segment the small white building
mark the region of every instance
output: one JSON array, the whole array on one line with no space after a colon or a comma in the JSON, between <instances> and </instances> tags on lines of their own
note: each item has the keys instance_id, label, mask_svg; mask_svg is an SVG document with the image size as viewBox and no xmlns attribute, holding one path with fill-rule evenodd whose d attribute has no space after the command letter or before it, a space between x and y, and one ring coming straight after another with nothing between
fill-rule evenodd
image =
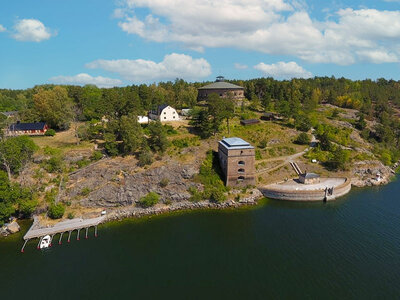
<instances>
[{"instance_id":1,"label":"small white building","mask_svg":"<svg viewBox=\"0 0 400 300\"><path fill-rule=\"evenodd\" d=\"M157 109L155 110L150 111L149 115L150 119L154 120L158 120L162 122L171 121L176 121L180 120L179 116L176 110L170 106L165 104L157 107Z\"/></svg>"},{"instance_id":2,"label":"small white building","mask_svg":"<svg viewBox=\"0 0 400 300\"><path fill-rule=\"evenodd\" d=\"M149 122L149 118L146 116L140 116L136 117L138 118L138 123L141 124L148 124Z\"/></svg>"}]
</instances>

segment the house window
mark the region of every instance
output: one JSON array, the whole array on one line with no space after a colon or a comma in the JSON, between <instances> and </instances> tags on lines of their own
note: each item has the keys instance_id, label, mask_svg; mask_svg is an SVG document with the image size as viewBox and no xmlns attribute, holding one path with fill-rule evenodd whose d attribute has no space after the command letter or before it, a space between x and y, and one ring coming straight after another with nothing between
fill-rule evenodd
<instances>
[{"instance_id":1,"label":"house window","mask_svg":"<svg viewBox=\"0 0 400 300\"><path fill-rule=\"evenodd\" d=\"M175 119L175 116L173 116L173 119Z\"/></svg>"},{"instance_id":2,"label":"house window","mask_svg":"<svg viewBox=\"0 0 400 300\"><path fill-rule=\"evenodd\" d=\"M175 112L174 110L173 114L177 113Z\"/></svg>"},{"instance_id":3,"label":"house window","mask_svg":"<svg viewBox=\"0 0 400 300\"><path fill-rule=\"evenodd\" d=\"M223 95L224 94L220 94L221 98Z\"/></svg>"},{"instance_id":4,"label":"house window","mask_svg":"<svg viewBox=\"0 0 400 300\"><path fill-rule=\"evenodd\" d=\"M245 166L245 162L243 161L239 161L238 164L238 166Z\"/></svg>"},{"instance_id":5,"label":"house window","mask_svg":"<svg viewBox=\"0 0 400 300\"><path fill-rule=\"evenodd\" d=\"M163 113L166 114L166 112Z\"/></svg>"},{"instance_id":6,"label":"house window","mask_svg":"<svg viewBox=\"0 0 400 300\"><path fill-rule=\"evenodd\" d=\"M243 180L245 179L244 176L239 176L238 179L239 182L245 181Z\"/></svg>"},{"instance_id":7,"label":"house window","mask_svg":"<svg viewBox=\"0 0 400 300\"><path fill-rule=\"evenodd\" d=\"M163 118L166 119L166 117Z\"/></svg>"},{"instance_id":8,"label":"house window","mask_svg":"<svg viewBox=\"0 0 400 300\"><path fill-rule=\"evenodd\" d=\"M241 168L239 170L238 168L238 173L243 174L245 173L245 169Z\"/></svg>"}]
</instances>

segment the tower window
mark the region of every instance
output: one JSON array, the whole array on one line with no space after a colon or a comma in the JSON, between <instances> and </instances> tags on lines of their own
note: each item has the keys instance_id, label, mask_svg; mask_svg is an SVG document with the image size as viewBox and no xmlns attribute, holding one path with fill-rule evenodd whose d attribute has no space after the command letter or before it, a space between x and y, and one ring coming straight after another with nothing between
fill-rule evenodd
<instances>
[{"instance_id":1,"label":"tower window","mask_svg":"<svg viewBox=\"0 0 400 300\"><path fill-rule=\"evenodd\" d=\"M245 173L245 169L241 168L239 170L238 168L238 173L242 174Z\"/></svg>"},{"instance_id":2,"label":"tower window","mask_svg":"<svg viewBox=\"0 0 400 300\"><path fill-rule=\"evenodd\" d=\"M245 162L243 161L239 161L238 164L240 166L245 166Z\"/></svg>"},{"instance_id":3,"label":"tower window","mask_svg":"<svg viewBox=\"0 0 400 300\"><path fill-rule=\"evenodd\" d=\"M244 176L239 176L238 179L239 182L245 181L243 180L245 179Z\"/></svg>"}]
</instances>

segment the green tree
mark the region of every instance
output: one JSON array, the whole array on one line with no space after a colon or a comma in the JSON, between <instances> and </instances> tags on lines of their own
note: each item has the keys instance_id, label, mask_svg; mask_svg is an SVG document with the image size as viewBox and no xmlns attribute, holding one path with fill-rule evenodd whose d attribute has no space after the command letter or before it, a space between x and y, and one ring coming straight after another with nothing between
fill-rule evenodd
<instances>
[{"instance_id":1,"label":"green tree","mask_svg":"<svg viewBox=\"0 0 400 300\"><path fill-rule=\"evenodd\" d=\"M302 145L309 145L311 141L311 139L309 135L307 133L303 132L301 133L297 136L297 137L295 141L295 143Z\"/></svg>"},{"instance_id":2,"label":"green tree","mask_svg":"<svg viewBox=\"0 0 400 300\"><path fill-rule=\"evenodd\" d=\"M60 129L68 129L72 120L74 116L73 111L73 102L71 98L69 98L68 93L66 88L57 86L53 89L49 90L40 89L37 93L33 95L34 104L34 108L37 112L42 120L46 122L50 127Z\"/></svg>"},{"instance_id":3,"label":"green tree","mask_svg":"<svg viewBox=\"0 0 400 300\"><path fill-rule=\"evenodd\" d=\"M18 137L11 137L0 141L0 162L4 168L7 172L9 179L11 179L11 173L18 173L28 162L32 160L32 157L37 147L30 137L24 136L20 136Z\"/></svg>"},{"instance_id":4,"label":"green tree","mask_svg":"<svg viewBox=\"0 0 400 300\"><path fill-rule=\"evenodd\" d=\"M160 198L160 197L157 193L153 192L149 192L146 196L140 198L139 203L141 206L147 208L153 206L159 202Z\"/></svg>"},{"instance_id":5,"label":"green tree","mask_svg":"<svg viewBox=\"0 0 400 300\"><path fill-rule=\"evenodd\" d=\"M337 146L333 151L333 153L332 158L328 160L327 165L330 169L335 170L346 170L348 162L349 162L350 158L350 152L347 150L342 149L341 147Z\"/></svg>"},{"instance_id":6,"label":"green tree","mask_svg":"<svg viewBox=\"0 0 400 300\"><path fill-rule=\"evenodd\" d=\"M141 125L137 122L137 117L133 115L127 116L122 116L120 122L120 136L121 134L123 153L126 154L133 154L142 145L144 136L143 131Z\"/></svg>"},{"instance_id":7,"label":"green tree","mask_svg":"<svg viewBox=\"0 0 400 300\"><path fill-rule=\"evenodd\" d=\"M208 96L207 105L208 103L208 113L211 118L211 127L215 135L218 132L224 119L227 122L228 134L230 133L229 124L229 120L233 117L234 113L234 105L232 97L221 97L217 94L213 93Z\"/></svg>"},{"instance_id":8,"label":"green tree","mask_svg":"<svg viewBox=\"0 0 400 300\"><path fill-rule=\"evenodd\" d=\"M201 109L195 108L190 111L190 117L191 119L189 124L193 126L198 131L201 138L206 138L210 137L213 133L213 130L212 125L210 121L210 115L207 109Z\"/></svg>"},{"instance_id":9,"label":"green tree","mask_svg":"<svg viewBox=\"0 0 400 300\"><path fill-rule=\"evenodd\" d=\"M151 122L148 127L150 134L148 141L149 147L155 151L160 152L162 153L165 152L169 145L170 144L167 138L167 133L165 127L158 121L154 121L156 122Z\"/></svg>"},{"instance_id":10,"label":"green tree","mask_svg":"<svg viewBox=\"0 0 400 300\"><path fill-rule=\"evenodd\" d=\"M62 218L65 212L65 206L60 203L58 204L52 203L49 208L47 213L50 218L53 219L58 219Z\"/></svg>"}]
</instances>

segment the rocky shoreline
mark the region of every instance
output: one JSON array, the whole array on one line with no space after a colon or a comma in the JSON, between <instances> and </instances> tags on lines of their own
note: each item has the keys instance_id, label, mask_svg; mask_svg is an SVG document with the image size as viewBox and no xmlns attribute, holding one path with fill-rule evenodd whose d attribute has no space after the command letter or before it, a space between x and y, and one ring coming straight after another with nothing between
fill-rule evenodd
<instances>
[{"instance_id":1,"label":"rocky shoreline","mask_svg":"<svg viewBox=\"0 0 400 300\"><path fill-rule=\"evenodd\" d=\"M385 166L379 161L364 161L355 163L353 171L354 176L352 179L352 185L358 187L378 186L383 185L389 184L392 180L396 173L395 170L400 166L400 162L395 163L392 167Z\"/></svg>"},{"instance_id":2,"label":"rocky shoreline","mask_svg":"<svg viewBox=\"0 0 400 300\"><path fill-rule=\"evenodd\" d=\"M132 207L134 206L114 209L107 213L106 222L110 221L121 220L127 218L139 218L147 216L156 215L177 211L186 210L211 209L219 209L236 208L244 206L250 206L257 205L259 199L263 198L262 193L257 189L253 189L251 192L251 196L241 199L237 201L231 200L221 203L216 203L208 201L202 201L196 202L184 201L173 203L169 205L158 205L150 208Z\"/></svg>"}]
</instances>

